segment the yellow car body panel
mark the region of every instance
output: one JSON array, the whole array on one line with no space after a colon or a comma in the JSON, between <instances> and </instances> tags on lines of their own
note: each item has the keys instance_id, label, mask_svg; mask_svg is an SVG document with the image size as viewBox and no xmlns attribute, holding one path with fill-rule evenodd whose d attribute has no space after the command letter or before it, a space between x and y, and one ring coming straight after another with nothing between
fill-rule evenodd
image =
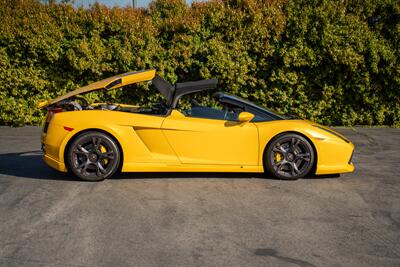
<instances>
[{"instance_id":1,"label":"yellow car body panel","mask_svg":"<svg viewBox=\"0 0 400 267\"><path fill-rule=\"evenodd\" d=\"M298 133L308 139L315 149L316 155L315 174L334 174L354 171L354 167L350 160L355 146L344 137L328 128L306 120L298 120L282 119L263 122L252 122L253 114L244 111L238 122L219 119L212 119L189 117L184 115L174 108L168 115L150 115L112 110L92 109L94 110L67 111L51 114L41 138L45 162L50 166L61 171L67 171L65 156L69 144L78 134L88 131L101 131L113 137L120 147L122 154L122 172L264 172L264 152L269 142L275 137L283 133ZM100 89L112 89L138 82L152 80L155 76L155 70L132 72L112 77L89 85L52 100L42 102L39 106L44 107L54 104L79 94L85 93Z\"/></svg>"},{"instance_id":2,"label":"yellow car body panel","mask_svg":"<svg viewBox=\"0 0 400 267\"><path fill-rule=\"evenodd\" d=\"M175 110L163 121L162 130L171 146L180 160L182 164L230 165L258 166L259 145L257 127L252 123L244 123L209 119L186 117Z\"/></svg>"}]
</instances>

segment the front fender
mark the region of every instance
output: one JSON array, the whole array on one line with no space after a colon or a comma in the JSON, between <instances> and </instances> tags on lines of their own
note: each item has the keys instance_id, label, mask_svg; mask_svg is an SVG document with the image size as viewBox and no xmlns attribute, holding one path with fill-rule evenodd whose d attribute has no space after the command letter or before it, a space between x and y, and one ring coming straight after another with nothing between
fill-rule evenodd
<instances>
[{"instance_id":1,"label":"front fender","mask_svg":"<svg viewBox=\"0 0 400 267\"><path fill-rule=\"evenodd\" d=\"M320 128L313 126L315 124L309 121L295 120L282 120L278 121L256 123L259 131L260 148L259 163L261 166L263 163L263 157L264 151L268 143L276 136L283 133L288 132L301 134L310 140L314 146L317 154L316 174L328 174L350 172L354 170L354 165L349 162L354 149L354 145Z\"/></svg>"}]
</instances>

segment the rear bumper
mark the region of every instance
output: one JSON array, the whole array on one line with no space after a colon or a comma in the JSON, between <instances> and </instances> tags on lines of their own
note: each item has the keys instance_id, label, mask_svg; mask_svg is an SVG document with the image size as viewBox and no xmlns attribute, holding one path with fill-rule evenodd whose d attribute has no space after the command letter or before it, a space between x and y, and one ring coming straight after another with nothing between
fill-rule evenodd
<instances>
[{"instance_id":1,"label":"rear bumper","mask_svg":"<svg viewBox=\"0 0 400 267\"><path fill-rule=\"evenodd\" d=\"M47 165L59 171L66 172L67 169L63 161L63 152L61 149L65 138L68 132L64 130L62 126L54 123L50 123L47 127L48 127L47 133L42 132L41 138L43 155L43 159Z\"/></svg>"},{"instance_id":2,"label":"rear bumper","mask_svg":"<svg viewBox=\"0 0 400 267\"><path fill-rule=\"evenodd\" d=\"M43 157L43 159L47 165L59 171L63 172L67 172L67 171L66 167L64 163L60 162L53 158L48 155L44 154Z\"/></svg>"}]
</instances>

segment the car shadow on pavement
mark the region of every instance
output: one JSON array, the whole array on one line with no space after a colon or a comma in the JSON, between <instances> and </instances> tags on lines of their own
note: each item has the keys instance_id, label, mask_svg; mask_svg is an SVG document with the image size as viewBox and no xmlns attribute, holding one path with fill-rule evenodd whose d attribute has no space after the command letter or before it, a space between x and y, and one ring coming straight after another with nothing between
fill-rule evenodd
<instances>
[{"instance_id":1,"label":"car shadow on pavement","mask_svg":"<svg viewBox=\"0 0 400 267\"><path fill-rule=\"evenodd\" d=\"M28 152L14 153L0 154L0 176L3 175L18 177L32 179L59 180L82 181L71 174L57 171L47 166L42 159L42 151L30 151ZM119 173L114 175L112 179L151 179L174 178L206 178L247 179L251 178L264 179L264 178L271 179L275 179L270 176L266 176L262 173L229 173L207 172L153 172L131 172L129 173ZM323 176L312 176L306 178L331 178L338 177L338 175L327 175Z\"/></svg>"},{"instance_id":2,"label":"car shadow on pavement","mask_svg":"<svg viewBox=\"0 0 400 267\"><path fill-rule=\"evenodd\" d=\"M112 179L146 179L179 178L207 178L234 179L265 178L271 178L264 175L265 174L253 173L234 173L212 172L139 172L135 173L134 171L129 173L120 173L114 176Z\"/></svg>"},{"instance_id":3,"label":"car shadow on pavement","mask_svg":"<svg viewBox=\"0 0 400 267\"><path fill-rule=\"evenodd\" d=\"M9 176L13 176L23 178L35 179L54 180L73 180L77 181L78 179L71 175L66 173L59 172L47 166L44 162L42 158L42 151L28 151L30 152L14 153L0 154L0 176L6 175Z\"/></svg>"}]
</instances>

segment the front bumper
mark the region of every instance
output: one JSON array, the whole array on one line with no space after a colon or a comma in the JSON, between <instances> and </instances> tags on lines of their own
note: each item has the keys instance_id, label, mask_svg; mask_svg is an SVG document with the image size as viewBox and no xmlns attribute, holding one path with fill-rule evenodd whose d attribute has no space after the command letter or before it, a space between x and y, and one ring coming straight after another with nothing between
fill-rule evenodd
<instances>
[{"instance_id":1,"label":"front bumper","mask_svg":"<svg viewBox=\"0 0 400 267\"><path fill-rule=\"evenodd\" d=\"M319 142L318 161L316 172L317 175L345 173L352 172L356 169L352 161L355 147L351 142L347 143L341 140L337 139L326 139Z\"/></svg>"},{"instance_id":2,"label":"front bumper","mask_svg":"<svg viewBox=\"0 0 400 267\"><path fill-rule=\"evenodd\" d=\"M352 162L344 165L319 165L318 167L318 171L315 173L318 175L331 174L354 172L355 168Z\"/></svg>"}]
</instances>

